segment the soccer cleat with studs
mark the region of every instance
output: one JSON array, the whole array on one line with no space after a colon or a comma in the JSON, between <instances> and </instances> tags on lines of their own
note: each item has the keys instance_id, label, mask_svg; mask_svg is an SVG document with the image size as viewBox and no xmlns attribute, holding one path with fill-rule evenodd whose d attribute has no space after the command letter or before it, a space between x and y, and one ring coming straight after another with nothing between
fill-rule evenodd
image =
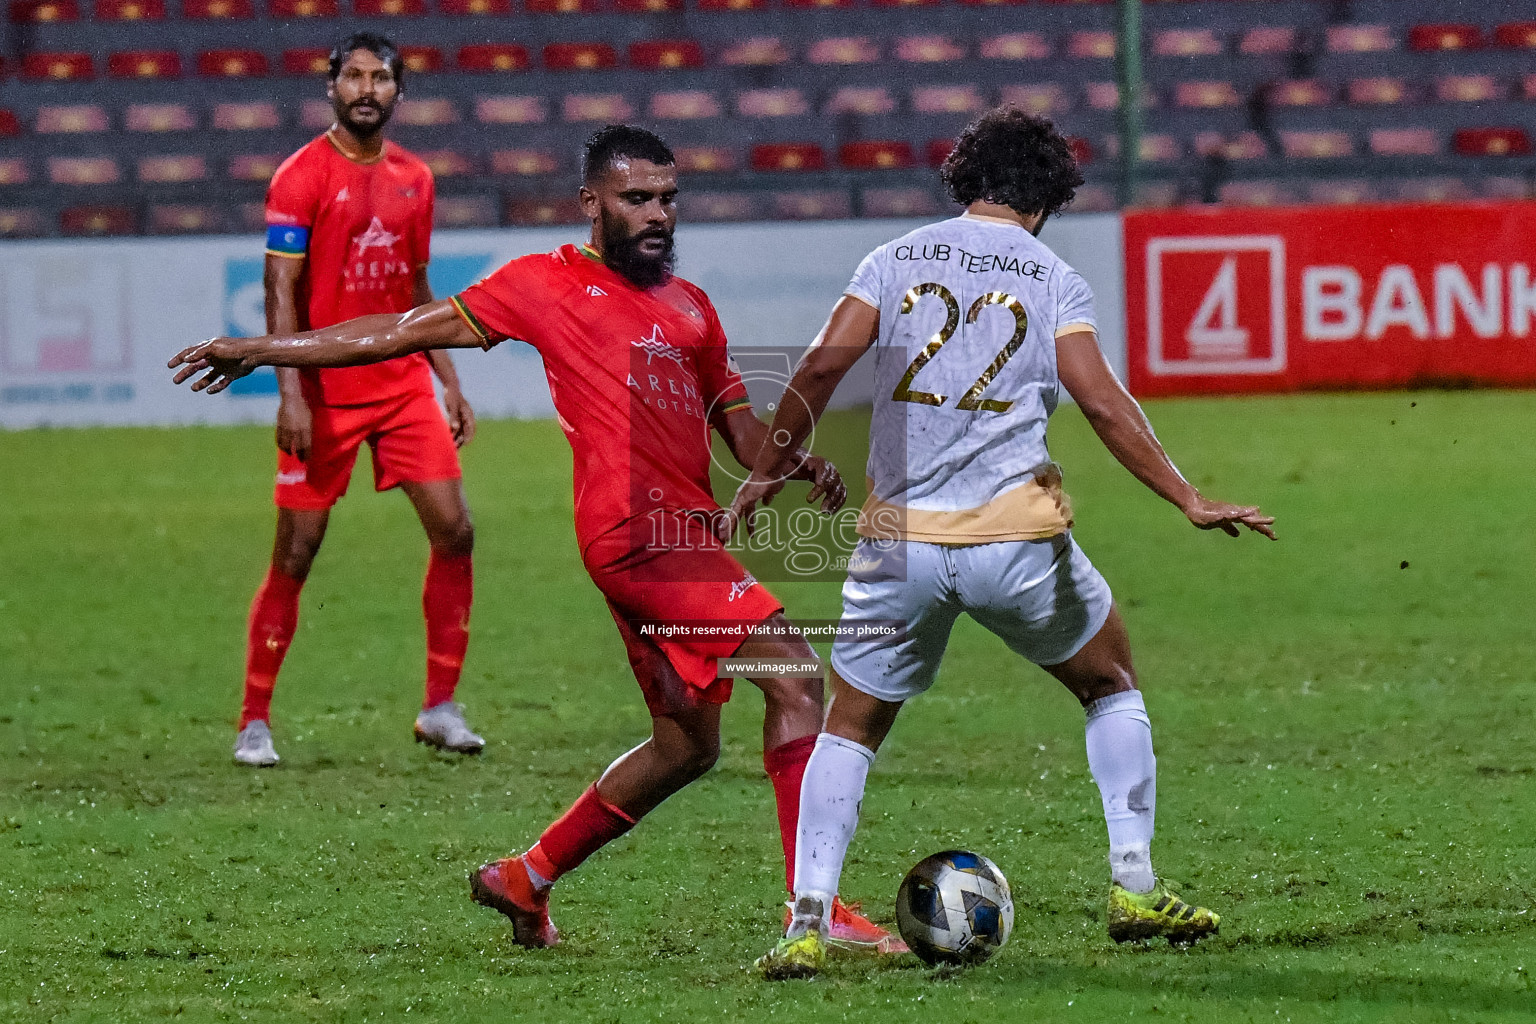
<instances>
[{"instance_id":1,"label":"soccer cleat with studs","mask_svg":"<svg viewBox=\"0 0 1536 1024\"><path fill-rule=\"evenodd\" d=\"M414 735L416 740L442 750L468 754L480 754L485 744L484 739L469 728L463 714L462 705L452 701L445 701L419 713L414 724Z\"/></svg>"},{"instance_id":2,"label":"soccer cleat with studs","mask_svg":"<svg viewBox=\"0 0 1536 1024\"><path fill-rule=\"evenodd\" d=\"M1166 937L1171 944L1186 945L1219 931L1220 916L1209 909L1186 903L1163 882L1159 880L1151 892L1140 894L1132 893L1118 884L1112 885L1108 903L1107 922L1109 936L1117 943Z\"/></svg>"},{"instance_id":3,"label":"soccer cleat with studs","mask_svg":"<svg viewBox=\"0 0 1536 1024\"><path fill-rule=\"evenodd\" d=\"M281 760L275 750L269 726L264 720L252 720L238 733L233 752L234 760L239 763L254 767L270 767L275 765Z\"/></svg>"},{"instance_id":4,"label":"soccer cleat with studs","mask_svg":"<svg viewBox=\"0 0 1536 1024\"><path fill-rule=\"evenodd\" d=\"M522 856L486 863L469 875L472 901L498 911L512 920L514 942L528 948L544 948L556 945L560 938L558 930L551 921L548 910L548 889L540 890L534 886Z\"/></svg>"},{"instance_id":5,"label":"soccer cleat with studs","mask_svg":"<svg viewBox=\"0 0 1536 1024\"><path fill-rule=\"evenodd\" d=\"M826 945L818 929L811 929L797 936L782 938L772 950L755 961L754 968L767 980L773 981L814 978L825 965Z\"/></svg>"}]
</instances>

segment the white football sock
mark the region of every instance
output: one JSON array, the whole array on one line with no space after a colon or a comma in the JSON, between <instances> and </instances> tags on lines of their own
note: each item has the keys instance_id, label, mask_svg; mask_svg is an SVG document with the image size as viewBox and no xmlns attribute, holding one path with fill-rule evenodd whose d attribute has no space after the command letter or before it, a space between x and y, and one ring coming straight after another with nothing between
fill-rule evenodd
<instances>
[{"instance_id":1,"label":"white football sock","mask_svg":"<svg viewBox=\"0 0 1536 1024\"><path fill-rule=\"evenodd\" d=\"M1154 830L1156 770L1149 720L1141 693L1134 690L1112 694L1087 706L1086 743L1089 767L1101 793L1110 844L1110 862L1113 881L1133 893L1144 893L1153 890L1156 880L1149 853Z\"/></svg>"},{"instance_id":2,"label":"white football sock","mask_svg":"<svg viewBox=\"0 0 1536 1024\"><path fill-rule=\"evenodd\" d=\"M800 798L794 884L797 912L806 898L819 901L823 919L816 921L808 914L796 914L791 923L790 936L802 933L814 925L825 932L830 922L826 919L835 896L847 848L855 831L868 773L874 759L874 752L851 740L824 732L819 735L804 772ZM804 903L808 912L815 906L808 901Z\"/></svg>"}]
</instances>

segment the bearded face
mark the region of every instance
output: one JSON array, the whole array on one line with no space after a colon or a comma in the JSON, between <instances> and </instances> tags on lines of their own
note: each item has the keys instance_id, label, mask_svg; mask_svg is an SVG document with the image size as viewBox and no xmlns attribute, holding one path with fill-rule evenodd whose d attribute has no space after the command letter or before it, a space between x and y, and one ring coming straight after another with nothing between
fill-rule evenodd
<instances>
[{"instance_id":1,"label":"bearded face","mask_svg":"<svg viewBox=\"0 0 1536 1024\"><path fill-rule=\"evenodd\" d=\"M649 225L634 230L624 218L603 210L600 219L600 227L604 260L609 267L639 287L647 289L666 283L672 277L675 260L675 240L671 225Z\"/></svg>"}]
</instances>

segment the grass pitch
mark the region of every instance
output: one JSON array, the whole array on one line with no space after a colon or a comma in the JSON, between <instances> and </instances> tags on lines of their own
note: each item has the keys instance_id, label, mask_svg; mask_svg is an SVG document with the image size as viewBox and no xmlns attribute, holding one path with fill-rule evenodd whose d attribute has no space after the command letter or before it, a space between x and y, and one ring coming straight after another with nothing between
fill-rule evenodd
<instances>
[{"instance_id":1,"label":"grass pitch","mask_svg":"<svg viewBox=\"0 0 1536 1024\"><path fill-rule=\"evenodd\" d=\"M609 760L645 734L646 719L609 618L579 565L571 533L568 455L554 423L487 423L465 461L479 531L477 604L463 699L490 745L480 760L436 756L410 742L424 659L418 596L426 546L403 497L371 495L364 473L338 511L304 598L302 625L278 688L273 721L283 765L258 773L229 763L245 611L271 542L269 430L39 431L0 436L0 1020L24 1021L253 1020L810 1021L1530 1021L1536 1009L1536 826L1529 438L1536 433L1536 395L1466 392L1153 403L1149 411L1175 458L1208 494L1262 504L1279 516L1280 543L1196 533L1110 461L1073 409L1058 416L1052 442L1078 509L1078 537L1115 588L1131 630L1160 758L1158 867L1225 916L1222 935L1191 950L1112 947L1102 929L1105 832L1082 750L1081 713L1065 692L972 624L961 623L937 688L906 711L874 771L843 889L887 921L899 876L920 856L953 845L984 851L1009 875L1018 905L1014 940L991 964L964 974L933 973L916 962L839 961L817 982L764 985L746 967L777 935L781 874L770 792L759 763L760 699L743 683L727 715L721 766L560 885L554 914L567 939L556 951L518 950L502 918L468 903L465 872L485 859L525 847ZM835 582L774 586L797 617L835 615ZM856 481L863 420L844 414L820 432Z\"/></svg>"}]
</instances>

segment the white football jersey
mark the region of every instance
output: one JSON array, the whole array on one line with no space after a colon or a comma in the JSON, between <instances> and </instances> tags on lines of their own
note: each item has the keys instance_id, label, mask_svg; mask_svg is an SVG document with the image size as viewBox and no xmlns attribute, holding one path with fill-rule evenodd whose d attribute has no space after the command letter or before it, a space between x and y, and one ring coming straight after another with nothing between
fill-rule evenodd
<instances>
[{"instance_id":1,"label":"white football jersey","mask_svg":"<svg viewBox=\"0 0 1536 1024\"><path fill-rule=\"evenodd\" d=\"M880 310L880 327L875 349L875 390L868 469L871 504L898 507L916 525L897 529L900 536L943 543L969 543L1054 535L1070 525L1070 513L1056 488L1059 478L1046 447L1046 425L1059 400L1055 338L1075 330L1096 330L1091 291L1080 275L1022 227L1004 220L966 215L920 228L879 248L863 260L845 293ZM1032 482L1056 495L1059 523L1023 494L1005 495ZM948 515L970 509L970 519Z\"/></svg>"}]
</instances>

